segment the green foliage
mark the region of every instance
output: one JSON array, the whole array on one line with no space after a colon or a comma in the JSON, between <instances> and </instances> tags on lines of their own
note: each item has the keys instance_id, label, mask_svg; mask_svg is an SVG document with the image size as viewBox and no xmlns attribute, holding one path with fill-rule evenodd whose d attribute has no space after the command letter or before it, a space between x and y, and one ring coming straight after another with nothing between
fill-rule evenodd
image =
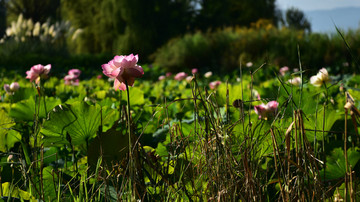
<instances>
[{"instance_id":1,"label":"green foliage","mask_svg":"<svg viewBox=\"0 0 360 202\"><path fill-rule=\"evenodd\" d=\"M114 40L118 34L122 33L125 27L124 21L122 20L118 2L113 0L108 0L102 1L98 0L90 2L86 0L75 1L65 0L61 5L64 18L69 20L77 27L83 29L83 33L80 38L70 45L71 52L76 53L89 53L112 52L113 50Z\"/></svg>"},{"instance_id":2,"label":"green foliage","mask_svg":"<svg viewBox=\"0 0 360 202\"><path fill-rule=\"evenodd\" d=\"M130 95L129 93L130 101L131 99L130 105L133 106L137 105L142 106L145 104L144 96L144 92L139 88L131 88L130 91ZM123 93L122 100L124 102L128 101L127 100L127 96L126 98L125 93Z\"/></svg>"},{"instance_id":3,"label":"green foliage","mask_svg":"<svg viewBox=\"0 0 360 202\"><path fill-rule=\"evenodd\" d=\"M279 66L269 63L259 68L258 63L253 66L242 65L241 71L227 72L227 77L215 73L207 78L198 72L191 81L178 81L169 76L159 81L157 77L165 72L157 67L144 66L144 78L136 80L134 86L130 88L130 110L126 111L127 92L113 90L113 81L94 77L101 73L100 65L92 76L89 69L84 71L88 79L81 78L78 86L65 85L62 78L68 70L54 65L49 79L41 80L41 97L39 101L37 89L22 75L3 77L2 84L17 81L22 88L11 95L1 90L0 113L0 148L2 156L0 160L2 182L10 182L2 187L16 197L20 197L20 189L38 200L79 201L132 200L132 190L140 194L133 197L151 201L184 200L204 201L213 200L229 201L234 200L253 201L280 200L286 197L318 201L331 200L333 188L340 188L346 174L345 155L343 151L346 91L353 96L352 112L347 118L348 161L353 171L357 172L359 165L358 115L355 109L360 107L360 94L358 90L359 76L331 77L332 81L320 87L313 86L308 75L303 74L302 86L291 85L288 80L304 73L290 71L283 75L278 74ZM270 44L280 43L280 38L276 38L274 33L296 39L296 32L285 29L281 31L271 28L259 22L251 29L237 29L205 34L198 32L196 36L188 35L185 43L177 46L194 50L201 55L202 46L215 49L217 54L224 56L219 65L230 64L234 61L245 63L251 55L247 53L228 61L222 47L226 44L243 44L256 54L257 38L261 36ZM260 118L254 107L275 100L280 103L275 110ZM221 80L222 84L211 90L208 84L214 80ZM352 184L359 184L358 175L352 175ZM85 62L90 63L96 59L84 58ZM133 145L130 160L129 143ZM260 30L262 35L250 35ZM311 196L301 194L311 190ZM249 40L238 36L248 36Z\"/></svg>"},{"instance_id":4,"label":"green foliage","mask_svg":"<svg viewBox=\"0 0 360 202\"><path fill-rule=\"evenodd\" d=\"M33 57L39 55L43 57L67 56L68 51L66 42L67 38L71 38L72 41L76 39L76 33L82 32L79 29L75 30L68 21L59 21L51 24L50 19L43 23L28 18L24 18L22 14L18 16L16 21L11 22L11 26L7 27L5 35L0 35L0 56L2 59L0 65L9 64L7 60L18 60L15 58L21 57L25 59L28 57Z\"/></svg>"},{"instance_id":5,"label":"green foliage","mask_svg":"<svg viewBox=\"0 0 360 202\"><path fill-rule=\"evenodd\" d=\"M14 105L11 109L9 115L13 118L14 118L18 121L29 121L34 120L35 113L36 115L38 110L39 112L38 114L40 118L45 118L47 117L47 113L54 107L59 104L60 104L60 100L53 97L46 97L45 100L46 104L45 105L43 100L40 100L40 104L38 98L39 97L30 97L29 99L21 101L15 104Z\"/></svg>"},{"instance_id":6,"label":"green foliage","mask_svg":"<svg viewBox=\"0 0 360 202\"><path fill-rule=\"evenodd\" d=\"M321 170L321 176L324 177L324 175L326 180L332 180L340 178L344 176L346 172L346 168L345 157L343 149L339 148L335 148L327 158L327 164L326 169ZM347 152L348 156L348 166L350 166L354 168L360 159L360 153L358 148L351 148L350 150L349 148Z\"/></svg>"},{"instance_id":7,"label":"green foliage","mask_svg":"<svg viewBox=\"0 0 360 202\"><path fill-rule=\"evenodd\" d=\"M21 139L21 135L17 132L13 130L11 130L11 127L15 125L15 124L10 117L9 118L4 110L0 110L0 151L2 152L6 152L11 148L13 147L15 143L20 141Z\"/></svg>"},{"instance_id":8,"label":"green foliage","mask_svg":"<svg viewBox=\"0 0 360 202\"><path fill-rule=\"evenodd\" d=\"M227 26L249 25L261 18L268 19L272 22L277 23L274 0L258 0L255 2L226 0L228 2L204 1L199 2L192 0L180 0L176 1L160 0L150 0L146 1L136 0L123 0L119 1L109 0L101 1L97 0L90 3L86 0L74 1L66 0L62 2L62 11L64 18L68 19L75 25L84 30L83 35L73 45L70 49L78 53L94 53L103 52L126 53L136 52L144 56L146 62L148 56L170 39L174 37L180 36L189 31L193 31L199 28L202 30Z\"/></svg>"},{"instance_id":9,"label":"green foliage","mask_svg":"<svg viewBox=\"0 0 360 202\"><path fill-rule=\"evenodd\" d=\"M95 137L101 125L109 124L112 121L111 116L114 116L114 110L108 110L104 109L99 105L90 105L85 102L75 102L71 104L59 105L53 109L49 114L48 119L44 123L40 132L44 135L44 140L43 140L46 145L61 145L65 144L80 145L88 144L91 139Z\"/></svg>"},{"instance_id":10,"label":"green foliage","mask_svg":"<svg viewBox=\"0 0 360 202\"><path fill-rule=\"evenodd\" d=\"M122 134L123 131L117 130L117 123L113 127L97 136L89 145L87 152L88 162L90 167L95 170L97 163L99 158L102 157L102 164L106 166L107 168L111 168L113 162L123 161L127 155L129 142L128 135Z\"/></svg>"},{"instance_id":11,"label":"green foliage","mask_svg":"<svg viewBox=\"0 0 360 202\"><path fill-rule=\"evenodd\" d=\"M20 188L9 182L6 182L1 184L2 188L1 197L3 197L14 200L16 197L16 199L27 200L35 200L35 198L28 192L20 189Z\"/></svg>"},{"instance_id":12,"label":"green foliage","mask_svg":"<svg viewBox=\"0 0 360 202\"><path fill-rule=\"evenodd\" d=\"M60 5L60 0L8 0L7 2L6 0L9 16L9 20L13 20L15 19L21 14L27 19L31 19L36 22L45 22L48 18L57 19L59 16L58 10Z\"/></svg>"},{"instance_id":13,"label":"green foliage","mask_svg":"<svg viewBox=\"0 0 360 202\"><path fill-rule=\"evenodd\" d=\"M289 28L299 30L306 30L310 32L311 32L311 27L310 23L306 18L304 13L298 9L294 8L291 8L286 10L286 15L285 13L286 19L286 24Z\"/></svg>"},{"instance_id":14,"label":"green foliage","mask_svg":"<svg viewBox=\"0 0 360 202\"><path fill-rule=\"evenodd\" d=\"M180 70L186 67L190 69L191 68L195 68L200 66L204 66L212 62L205 59L215 57L215 54L212 54L211 50L213 50L210 46L210 40L205 37L199 32L193 35L187 34L182 38L174 39L167 43L164 47L154 54L155 59L154 60L156 65L159 65L164 67L175 72Z\"/></svg>"},{"instance_id":15,"label":"green foliage","mask_svg":"<svg viewBox=\"0 0 360 202\"><path fill-rule=\"evenodd\" d=\"M152 56L155 64L174 72L185 69L198 68L206 70L210 69L215 72L233 71L239 69L240 61L243 65L250 61L254 61L256 69L263 63L270 61L270 63L279 66L288 66L291 68L298 68L299 64L298 53L298 45L301 58L302 66L309 70L304 74L315 73L319 67L333 66L333 72L339 72L343 73L358 72L356 65L346 54L347 50L341 38L336 35L318 34L320 33L307 34L302 31L293 30L285 28L277 29L270 24L260 21L251 28L229 28L206 33L198 32L173 39L156 51ZM358 50L356 46L359 42L358 32L350 32L345 37L353 47L354 53Z\"/></svg>"},{"instance_id":16,"label":"green foliage","mask_svg":"<svg viewBox=\"0 0 360 202\"><path fill-rule=\"evenodd\" d=\"M252 23L260 19L268 19L272 21L276 24L277 20L275 9L275 0L257 0L253 1L239 0L227 0L223 1L209 0L200 1L201 8L197 17L198 18L196 22L198 27L202 28L203 31L209 28L217 28L227 26L248 26Z\"/></svg>"},{"instance_id":17,"label":"green foliage","mask_svg":"<svg viewBox=\"0 0 360 202\"><path fill-rule=\"evenodd\" d=\"M62 5L64 16L77 26L83 29L84 33L81 37L73 46L75 52L82 53L87 52L91 53L102 52L119 52L123 53L136 52L144 56L144 58L171 37L175 36L184 32L192 13L189 10L189 1L132 1L125 0L119 1L110 0L89 2L85 0L79 1L63 1Z\"/></svg>"},{"instance_id":18,"label":"green foliage","mask_svg":"<svg viewBox=\"0 0 360 202\"><path fill-rule=\"evenodd\" d=\"M5 0L0 0L0 37L4 36L6 28L6 13Z\"/></svg>"}]
</instances>

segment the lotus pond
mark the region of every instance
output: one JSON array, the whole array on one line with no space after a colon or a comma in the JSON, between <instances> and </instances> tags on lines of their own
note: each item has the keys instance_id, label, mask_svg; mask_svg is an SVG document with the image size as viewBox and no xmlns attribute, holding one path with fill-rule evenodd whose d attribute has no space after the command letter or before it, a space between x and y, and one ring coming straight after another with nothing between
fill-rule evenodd
<instances>
[{"instance_id":1,"label":"lotus pond","mask_svg":"<svg viewBox=\"0 0 360 202\"><path fill-rule=\"evenodd\" d=\"M223 77L195 70L178 74L160 74L159 68L144 65L142 69L113 71L110 61L87 78L81 76L81 71L74 70L58 75L52 74L51 70L58 67L45 66L33 68L25 76L25 72L11 77L2 76L1 85L5 85L1 93L0 109L1 195L4 200L10 199L56 201L115 201L119 200L172 201L204 201L208 200L235 201L277 201L360 200L359 188L360 146L359 138L360 77L356 75L332 75L330 69L320 69L316 75L309 75L306 69L294 70L267 65L245 65L232 75ZM126 68L134 67L135 63L125 63Z\"/></svg>"}]
</instances>

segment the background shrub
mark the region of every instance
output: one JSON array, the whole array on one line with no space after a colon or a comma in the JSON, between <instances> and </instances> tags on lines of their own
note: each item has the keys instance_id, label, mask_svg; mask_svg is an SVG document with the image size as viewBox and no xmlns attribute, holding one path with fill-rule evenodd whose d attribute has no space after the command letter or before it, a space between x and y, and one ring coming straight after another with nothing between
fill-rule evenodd
<instances>
[{"instance_id":1,"label":"background shrub","mask_svg":"<svg viewBox=\"0 0 360 202\"><path fill-rule=\"evenodd\" d=\"M352 58L349 53L342 38L337 34L332 35L315 33L309 34L302 31L291 30L286 28L278 29L271 26L264 26L258 27L254 26L250 28L228 28L211 32L198 32L173 39L156 51L152 56L155 64L163 67L170 71L179 71L185 68L203 68L205 72L209 69L216 72L221 70L230 71L238 70L240 62L245 63L251 61L259 65L265 62L278 66L288 66L292 68L299 68L298 46L299 46L301 62L304 69L313 69L313 73L322 67L330 66L334 67L334 73L345 73L357 71L355 61L356 58ZM345 34L345 38L351 46L352 55L359 55L359 45L360 36L359 31L350 31Z\"/></svg>"}]
</instances>

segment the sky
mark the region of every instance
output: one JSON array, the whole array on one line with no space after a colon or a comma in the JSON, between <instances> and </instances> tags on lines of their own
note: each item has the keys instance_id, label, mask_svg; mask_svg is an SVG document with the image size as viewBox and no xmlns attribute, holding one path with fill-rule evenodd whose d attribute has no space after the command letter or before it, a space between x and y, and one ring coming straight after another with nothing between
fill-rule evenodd
<instances>
[{"instance_id":1,"label":"sky","mask_svg":"<svg viewBox=\"0 0 360 202\"><path fill-rule=\"evenodd\" d=\"M284 11L289 8L294 7L299 9L303 11L310 22L312 27L312 32L318 32L333 33L337 32L334 25L343 30L354 29L358 29L360 26L360 0L276 0L276 3L279 8Z\"/></svg>"},{"instance_id":2,"label":"sky","mask_svg":"<svg viewBox=\"0 0 360 202\"><path fill-rule=\"evenodd\" d=\"M292 7L296 7L303 11L320 10L327 10L336 8L347 7L360 7L360 0L276 0L277 4L280 8L285 10L288 8Z\"/></svg>"}]
</instances>

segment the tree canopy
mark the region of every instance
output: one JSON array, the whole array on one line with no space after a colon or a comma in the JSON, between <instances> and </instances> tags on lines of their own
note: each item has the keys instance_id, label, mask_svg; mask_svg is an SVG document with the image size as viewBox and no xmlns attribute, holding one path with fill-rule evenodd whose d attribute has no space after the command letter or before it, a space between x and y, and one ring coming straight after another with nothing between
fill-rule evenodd
<instances>
[{"instance_id":1,"label":"tree canopy","mask_svg":"<svg viewBox=\"0 0 360 202\"><path fill-rule=\"evenodd\" d=\"M270 19L276 24L278 19L275 4L275 0L254 0L250 1L246 0L225 0L221 1L215 0L200 0L200 6L201 8L197 17L197 26L203 29L206 29L210 27L215 28L226 26L249 26L253 22L255 22L260 19Z\"/></svg>"},{"instance_id":2,"label":"tree canopy","mask_svg":"<svg viewBox=\"0 0 360 202\"><path fill-rule=\"evenodd\" d=\"M309 21L307 19L304 13L300 10L296 8L291 8L287 10L285 16L286 14L286 25L290 28L298 30L305 30L310 32L311 30L311 25Z\"/></svg>"},{"instance_id":3,"label":"tree canopy","mask_svg":"<svg viewBox=\"0 0 360 202\"><path fill-rule=\"evenodd\" d=\"M5 34L6 26L6 15L5 0L0 0L0 38L3 38L1 37Z\"/></svg>"},{"instance_id":4,"label":"tree canopy","mask_svg":"<svg viewBox=\"0 0 360 202\"><path fill-rule=\"evenodd\" d=\"M48 18L52 18L54 19L59 16L58 9L60 6L60 0L7 0L7 10L9 17L10 21L11 20L17 19L17 16L21 14L23 15L25 19L31 19L35 22L41 22L41 23L45 22Z\"/></svg>"},{"instance_id":5,"label":"tree canopy","mask_svg":"<svg viewBox=\"0 0 360 202\"><path fill-rule=\"evenodd\" d=\"M77 41L72 44L72 51L80 53L98 53L103 52L128 54L126 53L135 52L148 56L170 39L191 32L198 30L204 30L222 28L228 26L248 26L252 23L260 19L266 19L270 20L276 24L279 19L277 15L275 0L224 0L220 1L216 0L75 0L7 0L7 11L12 15L23 14L24 18L30 18L34 21L38 21L42 22L49 18L56 19L68 20L77 28L83 29L82 35Z\"/></svg>"}]
</instances>

